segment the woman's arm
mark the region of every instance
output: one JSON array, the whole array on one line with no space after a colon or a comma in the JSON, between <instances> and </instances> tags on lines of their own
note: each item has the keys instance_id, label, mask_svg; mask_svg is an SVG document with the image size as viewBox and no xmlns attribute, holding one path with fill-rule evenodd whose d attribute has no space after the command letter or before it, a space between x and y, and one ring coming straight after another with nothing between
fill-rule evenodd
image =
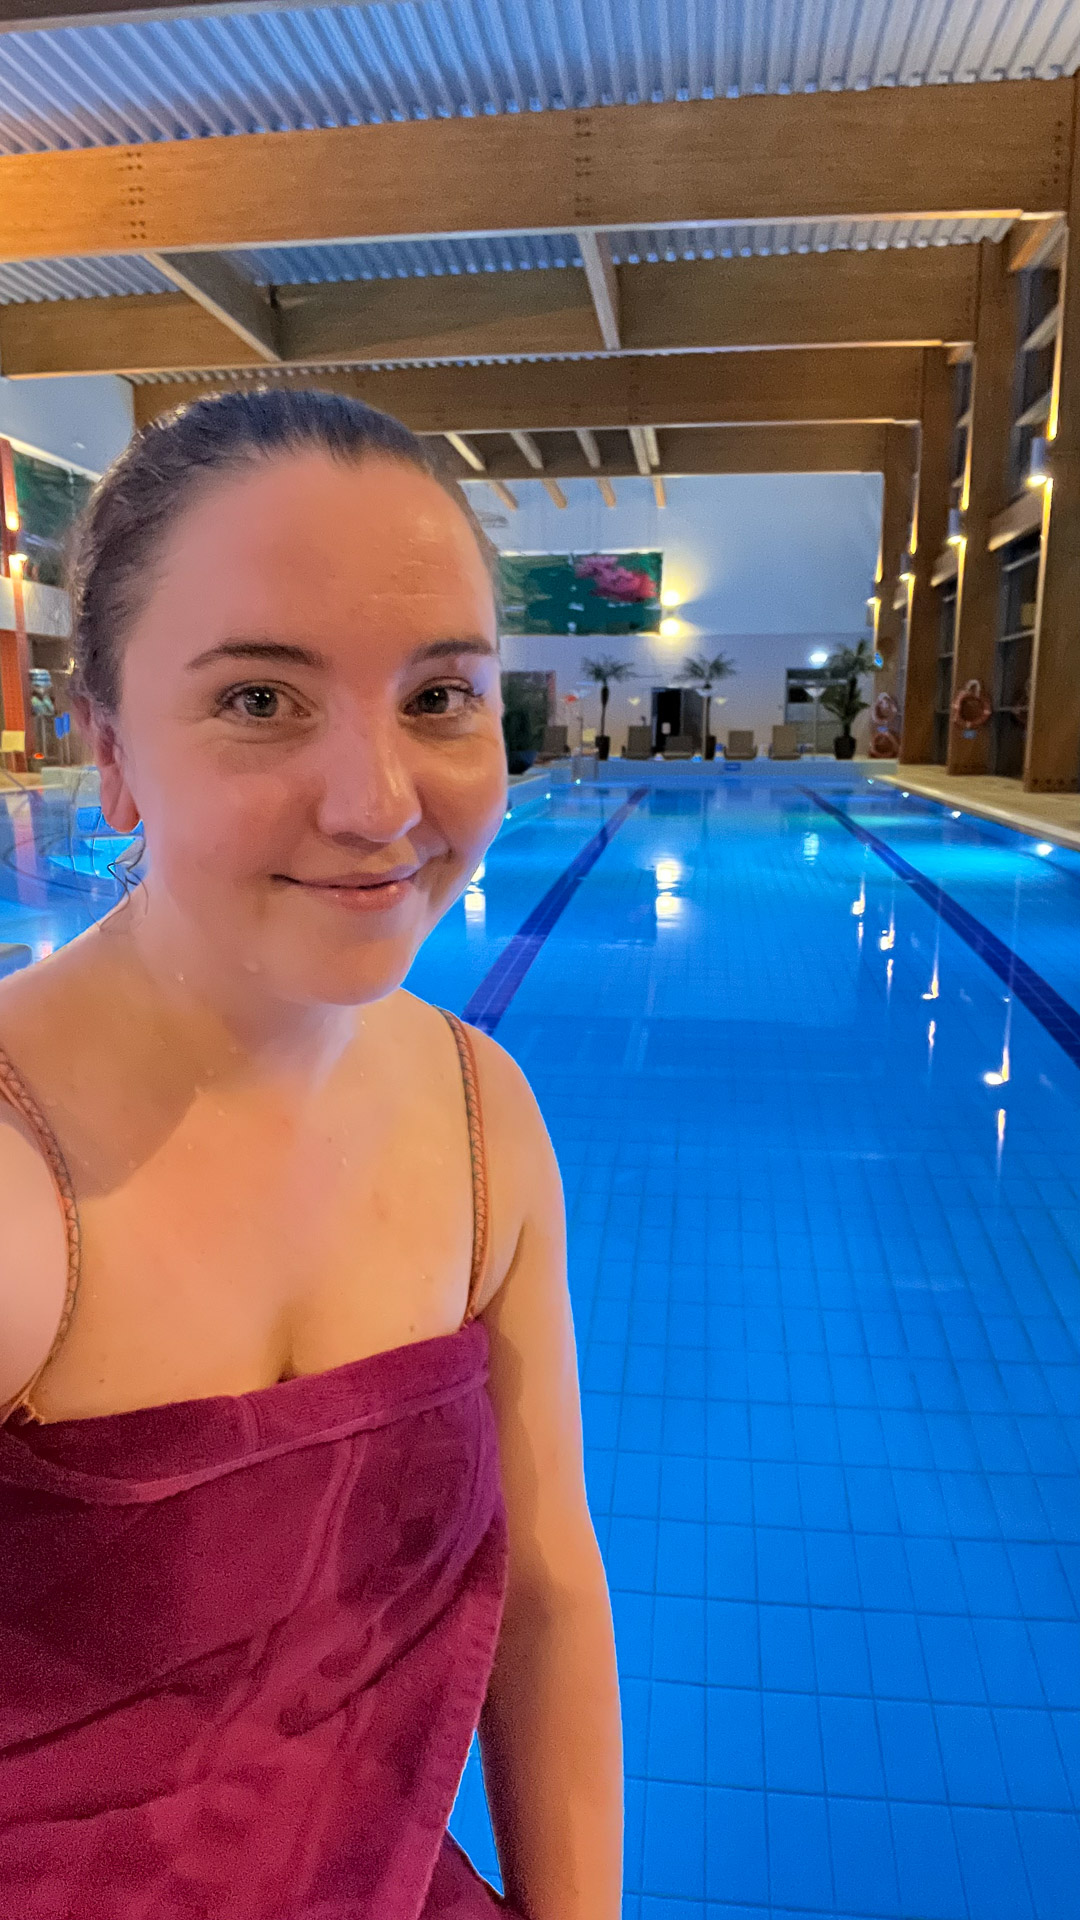
<instances>
[{"instance_id":1,"label":"woman's arm","mask_svg":"<svg viewBox=\"0 0 1080 1920\"><path fill-rule=\"evenodd\" d=\"M577 1368L565 1273L565 1235L561 1186L553 1151L529 1088L507 1057L490 1045L482 1050L484 1079L496 1096L486 1104L498 1161L492 1186L496 1214L517 1197L521 1227L505 1279L483 1314L491 1339L491 1384L509 1526L509 1584L503 1627L480 1730L485 1778L506 1895L526 1920L617 1920L621 1913L622 1795L621 1728L613 1635L606 1581L585 1497Z\"/></svg>"}]
</instances>

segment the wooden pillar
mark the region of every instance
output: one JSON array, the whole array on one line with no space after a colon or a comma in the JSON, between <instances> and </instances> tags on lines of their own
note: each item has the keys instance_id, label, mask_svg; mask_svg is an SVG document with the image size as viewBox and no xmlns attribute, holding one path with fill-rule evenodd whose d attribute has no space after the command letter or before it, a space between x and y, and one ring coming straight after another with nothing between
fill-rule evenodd
<instances>
[{"instance_id":1,"label":"wooden pillar","mask_svg":"<svg viewBox=\"0 0 1080 1920\"><path fill-rule=\"evenodd\" d=\"M945 347L931 347L923 351L919 441L919 464L916 500L916 542L910 598L904 708L901 738L901 761L916 764L932 761L934 713L939 645L939 603L936 589L931 584L931 575L947 533L953 424L951 371Z\"/></svg>"},{"instance_id":2,"label":"wooden pillar","mask_svg":"<svg viewBox=\"0 0 1080 1920\"><path fill-rule=\"evenodd\" d=\"M980 251L970 424L961 508L965 514L965 538L959 559L952 697L973 678L993 697L999 617L1000 573L999 556L987 550L992 518L1006 503L1005 496L1017 350L1018 279L1009 272L1005 244L983 241ZM985 725L970 737L950 719L947 770L953 774L987 773L990 762L991 729Z\"/></svg>"},{"instance_id":3,"label":"wooden pillar","mask_svg":"<svg viewBox=\"0 0 1080 1920\"><path fill-rule=\"evenodd\" d=\"M1077 150L1080 132L1074 111L1073 159L1066 252L1062 276L1062 303L1052 409L1048 424L1050 485L1044 487L1043 532L1032 661L1032 677L1025 756L1024 788L1032 792L1073 791L1080 785L1080 155Z\"/></svg>"},{"instance_id":4,"label":"wooden pillar","mask_svg":"<svg viewBox=\"0 0 1080 1920\"><path fill-rule=\"evenodd\" d=\"M884 429L882 527L876 592L879 600L876 637L882 664L875 674L874 694L887 693L896 698L899 678L901 641L904 621L903 610L894 606L900 575L906 564L913 517L916 456L916 429L900 424L890 424Z\"/></svg>"}]
</instances>

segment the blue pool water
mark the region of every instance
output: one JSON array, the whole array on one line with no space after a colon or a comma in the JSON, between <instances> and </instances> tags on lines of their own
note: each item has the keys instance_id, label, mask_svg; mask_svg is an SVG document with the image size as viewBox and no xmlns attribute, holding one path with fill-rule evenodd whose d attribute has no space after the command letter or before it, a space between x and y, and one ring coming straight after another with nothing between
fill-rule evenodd
<instances>
[{"instance_id":1,"label":"blue pool water","mask_svg":"<svg viewBox=\"0 0 1080 1920\"><path fill-rule=\"evenodd\" d=\"M566 1185L592 1503L613 1589L623 1688L628 1775L627 1920L1076 1920L1080 1885L1080 857L855 777L840 782L805 764L789 773L699 776L542 789L509 820L478 880L430 941L412 972L414 988L491 1026L529 1074L554 1137ZM0 815L0 939L44 951L109 903L114 848L83 850L94 873L55 865L62 803L43 796ZM454 1825L481 1865L494 1870L478 1775L469 1768Z\"/></svg>"}]
</instances>

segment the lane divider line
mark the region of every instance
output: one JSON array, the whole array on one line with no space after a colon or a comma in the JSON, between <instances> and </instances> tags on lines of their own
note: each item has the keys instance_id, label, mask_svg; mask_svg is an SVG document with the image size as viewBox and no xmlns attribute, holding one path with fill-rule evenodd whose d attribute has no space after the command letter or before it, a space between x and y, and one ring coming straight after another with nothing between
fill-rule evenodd
<instances>
[{"instance_id":1,"label":"lane divider line","mask_svg":"<svg viewBox=\"0 0 1080 1920\"><path fill-rule=\"evenodd\" d=\"M551 931L608 844L650 790L644 786L633 790L625 801L603 825L556 880L512 936L466 1004L462 1018L486 1033L493 1034Z\"/></svg>"},{"instance_id":2,"label":"lane divider line","mask_svg":"<svg viewBox=\"0 0 1080 1920\"><path fill-rule=\"evenodd\" d=\"M957 901L913 867L887 843L808 786L801 791L883 861L983 960L1033 1016L1076 1066L1080 1068L1080 1013L1026 962Z\"/></svg>"}]
</instances>

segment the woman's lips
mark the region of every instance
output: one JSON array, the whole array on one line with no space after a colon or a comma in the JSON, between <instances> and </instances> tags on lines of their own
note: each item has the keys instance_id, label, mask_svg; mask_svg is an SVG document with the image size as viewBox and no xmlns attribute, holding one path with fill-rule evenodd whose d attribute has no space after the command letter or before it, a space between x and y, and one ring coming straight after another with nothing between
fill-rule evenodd
<instances>
[{"instance_id":1,"label":"woman's lips","mask_svg":"<svg viewBox=\"0 0 1080 1920\"><path fill-rule=\"evenodd\" d=\"M329 881L307 881L288 876L281 876L291 885L314 897L326 899L351 912L371 912L388 911L408 898L420 868L379 878L360 877Z\"/></svg>"}]
</instances>

